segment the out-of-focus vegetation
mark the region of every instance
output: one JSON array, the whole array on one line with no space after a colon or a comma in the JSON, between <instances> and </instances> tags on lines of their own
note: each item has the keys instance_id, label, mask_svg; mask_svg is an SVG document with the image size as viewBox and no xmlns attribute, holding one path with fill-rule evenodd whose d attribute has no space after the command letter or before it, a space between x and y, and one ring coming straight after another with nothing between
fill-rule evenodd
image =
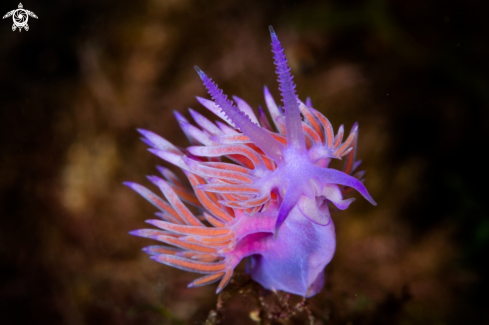
<instances>
[{"instance_id":1,"label":"out-of-focus vegetation","mask_svg":"<svg viewBox=\"0 0 489 325\"><path fill-rule=\"evenodd\" d=\"M483 157L487 147L489 102L488 21L489 3L482 1L401 0L257 1L150 0L140 1L76 1L23 2L39 19L29 19L29 32L12 32L10 19L0 21L0 68L0 324L192 324L222 320L223 324L285 323L348 324L479 324L489 323L485 300L488 289L489 216L484 204L488 179ZM148 185L143 175L155 173L154 165L164 163L146 151L134 128L147 128L184 147L186 140L173 119L172 110L185 113L188 106L207 114L193 96L207 96L193 67L197 63L229 94L239 95L255 107L263 105L262 88L266 83L278 99L267 25L273 25L285 47L301 97L311 96L314 106L326 115L337 129L343 122L348 129L356 120L360 123L359 154L368 173L366 184L379 206L373 207L359 198L348 210L334 215L339 249L327 270L327 285L321 293L307 301L265 291L239 274L218 301L213 286L189 289L185 286L196 276L152 262L139 249L150 242L127 235L128 231L144 227L143 220L151 218L154 208L121 184L126 179ZM0 6L4 13L18 7L18 2L4 0Z\"/></svg>"}]
</instances>

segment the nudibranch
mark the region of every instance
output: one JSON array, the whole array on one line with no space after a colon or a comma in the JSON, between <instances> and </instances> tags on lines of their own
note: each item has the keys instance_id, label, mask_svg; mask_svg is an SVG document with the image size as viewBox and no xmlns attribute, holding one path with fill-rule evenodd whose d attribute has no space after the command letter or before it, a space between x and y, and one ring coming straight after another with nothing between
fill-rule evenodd
<instances>
[{"instance_id":1,"label":"nudibranch","mask_svg":"<svg viewBox=\"0 0 489 325\"><path fill-rule=\"evenodd\" d=\"M130 182L125 183L159 209L155 216L159 217L146 222L160 229L144 229L132 231L132 235L150 238L166 244L146 247L144 251L155 261L184 270L205 275L190 283L189 287L201 286L221 280L216 291L221 291L229 281L236 266L245 258L246 268L252 278L266 288L308 297L320 292L324 282L324 269L333 257L336 245L335 229L330 214L330 208L346 209L355 198L344 199L345 194L356 190L372 204L376 204L363 184L363 171L356 172L360 162L355 160L358 125L353 126L348 136L344 138L344 129L341 125L336 134L327 118L313 107L309 99L304 103L297 98L293 79L283 49L272 27L270 29L273 52L283 105L278 106L267 88L263 88L265 100L274 128L260 107L257 115L245 101L235 96L232 102L203 71L195 67L212 100L196 97L200 103L223 121L213 122L194 110L189 109L196 126L179 113L175 113L177 121L192 145L186 148L178 148L163 138L147 130L139 130L143 141L151 147L149 151L181 169L190 183L191 189L167 168L157 167L162 176L148 176L149 180L161 190L166 201L141 185ZM344 159L342 171L328 167L332 159ZM196 215L189 209L189 205L195 206Z\"/></svg>"}]
</instances>

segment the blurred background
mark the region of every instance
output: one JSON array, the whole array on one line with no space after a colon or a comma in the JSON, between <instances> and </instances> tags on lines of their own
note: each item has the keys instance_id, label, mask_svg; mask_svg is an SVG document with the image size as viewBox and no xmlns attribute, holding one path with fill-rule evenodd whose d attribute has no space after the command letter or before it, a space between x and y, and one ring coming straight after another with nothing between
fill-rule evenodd
<instances>
[{"instance_id":1,"label":"blurred background","mask_svg":"<svg viewBox=\"0 0 489 325\"><path fill-rule=\"evenodd\" d=\"M286 50L301 99L311 96L313 105L330 119L336 130L343 123L348 130L355 121L360 122L359 155L367 172L366 185L379 205L375 208L360 198L347 210L334 215L339 249L327 270L327 287L309 301L316 324L489 324L487 308L489 228L487 197L488 172L484 168L488 139L489 77L488 2L475 0L444 1L402 0L250 1L225 0L50 1L22 3L40 18L29 18L30 31L11 32L11 17L0 23L0 324L202 324L216 304L215 285L188 290L185 286L197 276L150 261L140 249L151 241L127 235L128 231L144 227L144 220L151 218L155 208L120 183L132 180L151 187L145 176L156 172L154 165L165 163L147 152L135 128L150 129L181 147L187 143L173 116L174 109L188 117L188 106L204 113L194 96L208 97L193 67L197 63L230 95L238 95L254 107L264 104L263 85L268 85L277 100L279 96L269 42L268 25L273 25ZM255 324L249 315L256 307L253 299L231 298L224 306L224 324ZM18 1L4 0L0 6L2 15L18 7ZM305 323L308 317L299 315L281 324Z\"/></svg>"}]
</instances>

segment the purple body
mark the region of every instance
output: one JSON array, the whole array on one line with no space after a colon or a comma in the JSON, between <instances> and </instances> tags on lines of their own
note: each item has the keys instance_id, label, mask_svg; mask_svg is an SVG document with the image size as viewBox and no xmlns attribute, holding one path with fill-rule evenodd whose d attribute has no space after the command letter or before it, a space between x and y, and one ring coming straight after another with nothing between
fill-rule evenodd
<instances>
[{"instance_id":1,"label":"purple body","mask_svg":"<svg viewBox=\"0 0 489 325\"><path fill-rule=\"evenodd\" d=\"M146 247L145 251L156 261L189 271L206 274L188 286L198 286L221 280L217 290L221 291L229 280L237 263L249 257L249 271L253 279L269 290L280 290L307 297L314 295L322 289L324 278L324 267L333 259L336 243L335 232L329 209L333 206L344 211L354 199L343 199L344 195L355 189L374 205L375 204L362 182L363 172L354 172L361 162L355 160L356 142L359 127L355 124L345 141L343 125L335 135L327 118L313 108L309 101L305 104L298 99L285 55L274 31L271 27L272 46L282 97L283 107L278 107L266 87L265 100L276 130L272 128L261 108L257 117L247 102L235 97L236 106L200 69L195 67L214 101L198 98L199 102L226 122L212 122L194 110L189 111L198 127L194 126L181 115L176 113L177 120L193 146L184 149L176 147L164 139L149 131L140 130L144 142L152 147L149 151L184 170L193 188L186 188L175 175L165 168L159 168L164 178L153 176L148 178L161 189L168 203L140 185L133 183L126 183L161 210L157 215L161 220L147 220L162 230L144 229L130 232L135 235L156 239L168 245ZM343 170L328 168L331 159L345 160ZM198 216L193 215L183 202L200 207ZM225 156L234 163L222 161Z\"/></svg>"}]
</instances>

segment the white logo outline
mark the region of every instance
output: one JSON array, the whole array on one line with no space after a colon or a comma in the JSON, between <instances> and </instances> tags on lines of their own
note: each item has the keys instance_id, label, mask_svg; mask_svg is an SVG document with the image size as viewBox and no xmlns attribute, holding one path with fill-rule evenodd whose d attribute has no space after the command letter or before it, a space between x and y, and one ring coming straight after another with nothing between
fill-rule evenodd
<instances>
[{"instance_id":1,"label":"white logo outline","mask_svg":"<svg viewBox=\"0 0 489 325\"><path fill-rule=\"evenodd\" d=\"M8 17L12 16L13 20L12 31L16 31L17 27L20 33L23 27L27 32L29 29L29 27L27 23L28 21L28 17L30 16L37 19L39 17L36 15L31 11L23 9L23 7L22 3L19 3L18 8L8 12L8 13L4 15L2 19L8 18Z\"/></svg>"}]
</instances>

